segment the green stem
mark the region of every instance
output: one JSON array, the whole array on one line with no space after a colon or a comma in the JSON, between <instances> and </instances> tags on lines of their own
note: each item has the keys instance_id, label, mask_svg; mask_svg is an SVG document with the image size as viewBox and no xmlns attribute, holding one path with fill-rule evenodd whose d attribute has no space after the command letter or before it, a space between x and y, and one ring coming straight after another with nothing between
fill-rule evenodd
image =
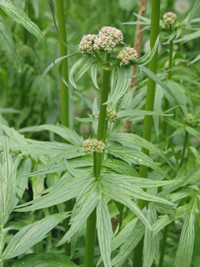
<instances>
[{"instance_id":1,"label":"green stem","mask_svg":"<svg viewBox=\"0 0 200 267\"><path fill-rule=\"evenodd\" d=\"M167 225L164 230L163 232L163 236L161 246L160 252L161 250L160 254L160 258L158 267L162 267L163 266L164 258L165 251L166 245L166 241L168 233L169 227L169 225Z\"/></svg>"},{"instance_id":2,"label":"green stem","mask_svg":"<svg viewBox=\"0 0 200 267\"><path fill-rule=\"evenodd\" d=\"M150 43L151 49L152 49L156 41L157 37L159 33L159 29L160 9L160 0L152 0L151 13L151 28ZM147 87L147 94L146 101L145 110L152 111L153 111L154 104L155 90L155 81L154 81L149 77L148 76ZM144 118L143 134L143 138L149 141L150 141L151 137L152 121L152 116L146 115ZM136 267L141 267L142 265L143 240L142 239L135 249L134 253L134 257L133 266ZM157 70L157 51L149 64L149 69L156 74ZM142 165L140 167L139 173L141 177L147 177L148 168L146 166ZM143 209L145 205L145 201L141 200L138 200L138 206L142 209ZM145 148L142 148L142 152L146 154L147 155L149 155L149 151Z\"/></svg>"},{"instance_id":3,"label":"green stem","mask_svg":"<svg viewBox=\"0 0 200 267\"><path fill-rule=\"evenodd\" d=\"M59 40L60 50L60 57L67 55L67 48L65 44L63 43L66 43L67 36L66 34L65 23L64 4L63 0L56 0L57 13L58 25L59 32L62 39L63 40ZM69 105L68 88L61 78L61 123L66 126L69 127ZM68 63L66 59L63 63L62 68L62 77L67 83L68 81Z\"/></svg>"},{"instance_id":4,"label":"green stem","mask_svg":"<svg viewBox=\"0 0 200 267\"><path fill-rule=\"evenodd\" d=\"M110 68L106 69L104 69L103 75L103 79L101 95L101 99L99 117L97 133L97 140L101 141L106 142L107 130L106 111L107 105L102 105L106 102L107 102L110 85ZM87 221L86 236L85 252L84 267L94 267L94 253L95 249L96 229L96 208L89 217ZM98 179L101 171L103 158L103 153L100 153L94 152L94 160L93 171L96 178ZM107 56L106 61L109 62L110 58L110 54L107 54Z\"/></svg>"},{"instance_id":5,"label":"green stem","mask_svg":"<svg viewBox=\"0 0 200 267\"><path fill-rule=\"evenodd\" d=\"M110 74L111 72L109 67L106 69L104 69L103 76L103 82L102 86L101 99L100 108L98 125L97 134L97 140L102 141L105 143L106 142L107 130L107 121L105 120L106 116L106 111L107 105L104 105L105 102L107 102L110 85ZM102 162L103 158L103 153L94 153L94 174L96 178L98 178L101 171ZM107 54L107 56L106 61L109 62L110 58L110 54Z\"/></svg>"},{"instance_id":6,"label":"green stem","mask_svg":"<svg viewBox=\"0 0 200 267\"><path fill-rule=\"evenodd\" d=\"M186 148L188 145L189 139L189 135L187 131L186 130L185 135L184 144L182 154L181 160L179 166L180 168L182 165L184 160Z\"/></svg>"},{"instance_id":7,"label":"green stem","mask_svg":"<svg viewBox=\"0 0 200 267\"><path fill-rule=\"evenodd\" d=\"M169 46L169 64L168 77L169 81L172 77L172 73L173 61L173 40L171 40ZM163 137L166 136L167 130L167 122L165 121L163 121L162 129L162 133ZM164 105L163 110L166 111L168 109L169 105L169 103L166 97L164 99Z\"/></svg>"},{"instance_id":8,"label":"green stem","mask_svg":"<svg viewBox=\"0 0 200 267\"><path fill-rule=\"evenodd\" d=\"M60 80L61 86L61 122L64 126L69 127L69 105L68 88L64 82L62 80L63 78L68 84L68 63L66 59L63 63L62 68L62 77L61 82ZM64 3L64 1L63 0L56 0L57 16L59 33L60 33L61 40L59 40L60 52L60 57L67 55L67 48L65 44L63 44L67 42L67 37L65 25ZM65 203L66 212L67 211L71 211L73 207L73 203L71 199ZM67 218L63 223L67 232L68 231L70 227L69 222L70 218ZM66 254L70 256L70 243L66 243L65 246Z\"/></svg>"},{"instance_id":9,"label":"green stem","mask_svg":"<svg viewBox=\"0 0 200 267\"><path fill-rule=\"evenodd\" d=\"M94 210L91 214L87 220L86 235L85 250L84 267L93 267L94 265L94 252L95 248L96 232L96 209L94 209Z\"/></svg>"}]
</instances>

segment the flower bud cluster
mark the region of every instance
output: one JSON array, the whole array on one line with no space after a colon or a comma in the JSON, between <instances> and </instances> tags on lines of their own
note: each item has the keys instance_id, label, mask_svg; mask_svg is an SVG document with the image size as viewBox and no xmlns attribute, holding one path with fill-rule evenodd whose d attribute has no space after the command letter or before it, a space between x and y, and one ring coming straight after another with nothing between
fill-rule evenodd
<instances>
[{"instance_id":1,"label":"flower bud cluster","mask_svg":"<svg viewBox=\"0 0 200 267\"><path fill-rule=\"evenodd\" d=\"M117 118L117 114L114 110L110 109L107 108L106 111L106 120L107 120L111 123L115 121ZM99 118L99 114L100 113L96 114L96 118Z\"/></svg>"},{"instance_id":2,"label":"flower bud cluster","mask_svg":"<svg viewBox=\"0 0 200 267\"><path fill-rule=\"evenodd\" d=\"M79 50L83 52L90 53L92 53L93 47L94 42L97 37L97 36L93 34L89 34L84 36L83 37L79 45Z\"/></svg>"},{"instance_id":3,"label":"flower bud cluster","mask_svg":"<svg viewBox=\"0 0 200 267\"><path fill-rule=\"evenodd\" d=\"M163 23L166 25L172 24L171 25L175 23L176 22L176 18L177 18L176 14L175 14L172 12L168 12L164 14L163 17Z\"/></svg>"},{"instance_id":4,"label":"flower bud cluster","mask_svg":"<svg viewBox=\"0 0 200 267\"><path fill-rule=\"evenodd\" d=\"M107 108L106 113L106 118L110 123L114 122L117 118L117 114L114 110L110 109Z\"/></svg>"},{"instance_id":5,"label":"flower bud cluster","mask_svg":"<svg viewBox=\"0 0 200 267\"><path fill-rule=\"evenodd\" d=\"M138 58L138 54L136 50L133 48L129 47L125 47L125 48L121 50L117 57L117 58L121 60L120 66L121 65L128 65L130 64Z\"/></svg>"},{"instance_id":6,"label":"flower bud cluster","mask_svg":"<svg viewBox=\"0 0 200 267\"><path fill-rule=\"evenodd\" d=\"M101 153L103 152L105 148L105 144L103 142L99 141L96 139L88 139L84 141L82 147L82 151L85 152L96 152Z\"/></svg>"},{"instance_id":7,"label":"flower bud cluster","mask_svg":"<svg viewBox=\"0 0 200 267\"><path fill-rule=\"evenodd\" d=\"M189 124L188 121L185 115L183 118L183 122L185 123L188 123L188 124L192 126L195 126L196 121L194 116L190 113L188 114L189 120L190 121Z\"/></svg>"},{"instance_id":8,"label":"flower bud cluster","mask_svg":"<svg viewBox=\"0 0 200 267\"><path fill-rule=\"evenodd\" d=\"M94 50L100 51L102 50L110 53L116 45L120 44L123 40L123 36L122 32L114 27L104 26L99 32L99 37L95 39L94 46Z\"/></svg>"}]
</instances>

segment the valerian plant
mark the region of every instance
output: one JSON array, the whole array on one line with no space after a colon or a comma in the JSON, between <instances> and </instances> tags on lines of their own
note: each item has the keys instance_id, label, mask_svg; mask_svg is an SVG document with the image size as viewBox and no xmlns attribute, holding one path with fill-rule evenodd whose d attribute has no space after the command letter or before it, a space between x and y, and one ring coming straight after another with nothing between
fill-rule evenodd
<instances>
[{"instance_id":1,"label":"valerian plant","mask_svg":"<svg viewBox=\"0 0 200 267\"><path fill-rule=\"evenodd\" d=\"M136 222L134 227L139 227L143 232L146 226L150 231L152 227L146 216L146 209L141 211L133 199L140 199L166 205L166 207L173 208L174 204L165 198L159 197L155 194L148 193L143 189L151 187L164 187L172 182L166 172L161 169L159 165L148 156L141 152L138 147L145 147L161 157L164 161L168 161L162 151L152 144L137 135L131 134L112 132L109 124L113 125L117 115L112 109L119 101L126 91L131 78L131 65L136 64L141 69L154 77L141 63L145 64L151 59L157 48L158 40L154 48L144 57L137 59L137 51L123 43L123 36L120 30L110 27L103 27L99 32L98 36L84 36L79 46L82 56L71 69L70 80L73 85L77 87L76 83L90 67L92 79L97 86L97 71L103 69L103 79L101 89L101 101L98 116L98 123L96 139L92 138L84 141L75 133L63 126L55 126L47 125L30 128L23 131L49 130L58 134L68 142L68 144L58 144L63 152L51 157L47 166L40 167L37 171L27 176L34 176L45 175L56 172L60 174L60 178L57 183L36 199L14 207L16 212L28 212L51 207L72 199L77 200L71 213L70 228L56 245L60 246L72 239L87 221L84 267L94 266L95 233L97 228L98 241L102 259L105 266L112 266L111 254L113 234L109 210L109 201L114 201L117 206L122 205L134 213ZM34 243L25 237L26 227L32 229L30 225L23 228L13 237L13 241L2 251L1 262L23 253L24 251L21 247L25 248L28 242L30 247L44 238L33 224L38 236L34 238ZM155 170L160 177L160 181L146 180L139 177L137 172L131 164L142 164ZM118 255L112 260L120 262L125 259ZM23 147L19 146L19 150L26 154L30 154L27 150L23 152ZM19 250L17 245L19 237L22 241ZM37 221L36 225L41 226L43 221ZM52 224L48 229L48 232L56 224ZM70 214L63 213L62 219ZM9 135L9 129L3 128ZM123 241L118 242L117 247L121 245ZM57 218L55 223L60 223ZM162 181L165 177L168 181ZM52 217L47 217L50 221ZM106 109L109 104L110 108Z\"/></svg>"}]
</instances>

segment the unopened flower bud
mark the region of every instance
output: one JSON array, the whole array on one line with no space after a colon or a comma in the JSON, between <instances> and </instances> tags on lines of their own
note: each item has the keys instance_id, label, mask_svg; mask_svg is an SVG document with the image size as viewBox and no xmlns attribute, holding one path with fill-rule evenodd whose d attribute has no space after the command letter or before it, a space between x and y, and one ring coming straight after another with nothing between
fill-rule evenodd
<instances>
[{"instance_id":1,"label":"unopened flower bud","mask_svg":"<svg viewBox=\"0 0 200 267\"><path fill-rule=\"evenodd\" d=\"M106 112L106 118L110 123L114 122L117 118L117 113L113 110L111 109L107 109Z\"/></svg>"},{"instance_id":2,"label":"unopened flower bud","mask_svg":"<svg viewBox=\"0 0 200 267\"><path fill-rule=\"evenodd\" d=\"M163 23L167 25L172 24L174 24L176 22L176 18L177 18L176 14L175 14L172 12L168 12L164 14L163 17Z\"/></svg>"}]
</instances>

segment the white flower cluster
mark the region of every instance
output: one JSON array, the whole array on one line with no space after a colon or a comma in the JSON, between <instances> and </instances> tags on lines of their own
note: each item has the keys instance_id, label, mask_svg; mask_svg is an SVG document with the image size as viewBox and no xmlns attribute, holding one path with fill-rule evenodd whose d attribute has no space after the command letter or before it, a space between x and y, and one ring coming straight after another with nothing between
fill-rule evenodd
<instances>
[{"instance_id":1,"label":"white flower cluster","mask_svg":"<svg viewBox=\"0 0 200 267\"><path fill-rule=\"evenodd\" d=\"M138 58L138 54L136 50L133 48L129 47L126 47L122 50L121 50L117 57L117 58L121 60L121 63L119 64L124 65L128 65L130 64Z\"/></svg>"},{"instance_id":2,"label":"white flower cluster","mask_svg":"<svg viewBox=\"0 0 200 267\"><path fill-rule=\"evenodd\" d=\"M110 123L114 122L117 118L117 114L114 110L110 109L107 108L106 113L106 118Z\"/></svg>"},{"instance_id":3,"label":"white flower cluster","mask_svg":"<svg viewBox=\"0 0 200 267\"><path fill-rule=\"evenodd\" d=\"M103 27L99 32L99 36L98 36L91 34L85 35L82 39L79 45L79 47L80 51L88 53L92 53L92 50L101 51L105 51L109 53L112 51L115 46L119 44L123 41L123 37L122 32L114 27L112 27L106 26L108 27Z\"/></svg>"},{"instance_id":4,"label":"white flower cluster","mask_svg":"<svg viewBox=\"0 0 200 267\"><path fill-rule=\"evenodd\" d=\"M105 144L103 142L99 141L96 139L88 139L84 141L82 147L82 151L85 152L95 152L102 153L105 148Z\"/></svg>"},{"instance_id":5,"label":"white flower cluster","mask_svg":"<svg viewBox=\"0 0 200 267\"><path fill-rule=\"evenodd\" d=\"M166 25L172 24L171 25L175 23L176 22L176 18L177 18L176 14L175 14L172 12L168 12L164 14L163 17L163 23Z\"/></svg>"},{"instance_id":6,"label":"white flower cluster","mask_svg":"<svg viewBox=\"0 0 200 267\"><path fill-rule=\"evenodd\" d=\"M94 45L94 49L99 51L102 50L110 53L116 45L120 44L123 40L123 36L122 32L114 27L105 26L107 27L103 27L99 32L99 37L95 39Z\"/></svg>"},{"instance_id":7,"label":"white flower cluster","mask_svg":"<svg viewBox=\"0 0 200 267\"><path fill-rule=\"evenodd\" d=\"M93 47L94 42L97 37L97 36L93 34L89 34L84 36L83 37L79 45L79 50L83 52L90 53L92 53Z\"/></svg>"}]
</instances>

